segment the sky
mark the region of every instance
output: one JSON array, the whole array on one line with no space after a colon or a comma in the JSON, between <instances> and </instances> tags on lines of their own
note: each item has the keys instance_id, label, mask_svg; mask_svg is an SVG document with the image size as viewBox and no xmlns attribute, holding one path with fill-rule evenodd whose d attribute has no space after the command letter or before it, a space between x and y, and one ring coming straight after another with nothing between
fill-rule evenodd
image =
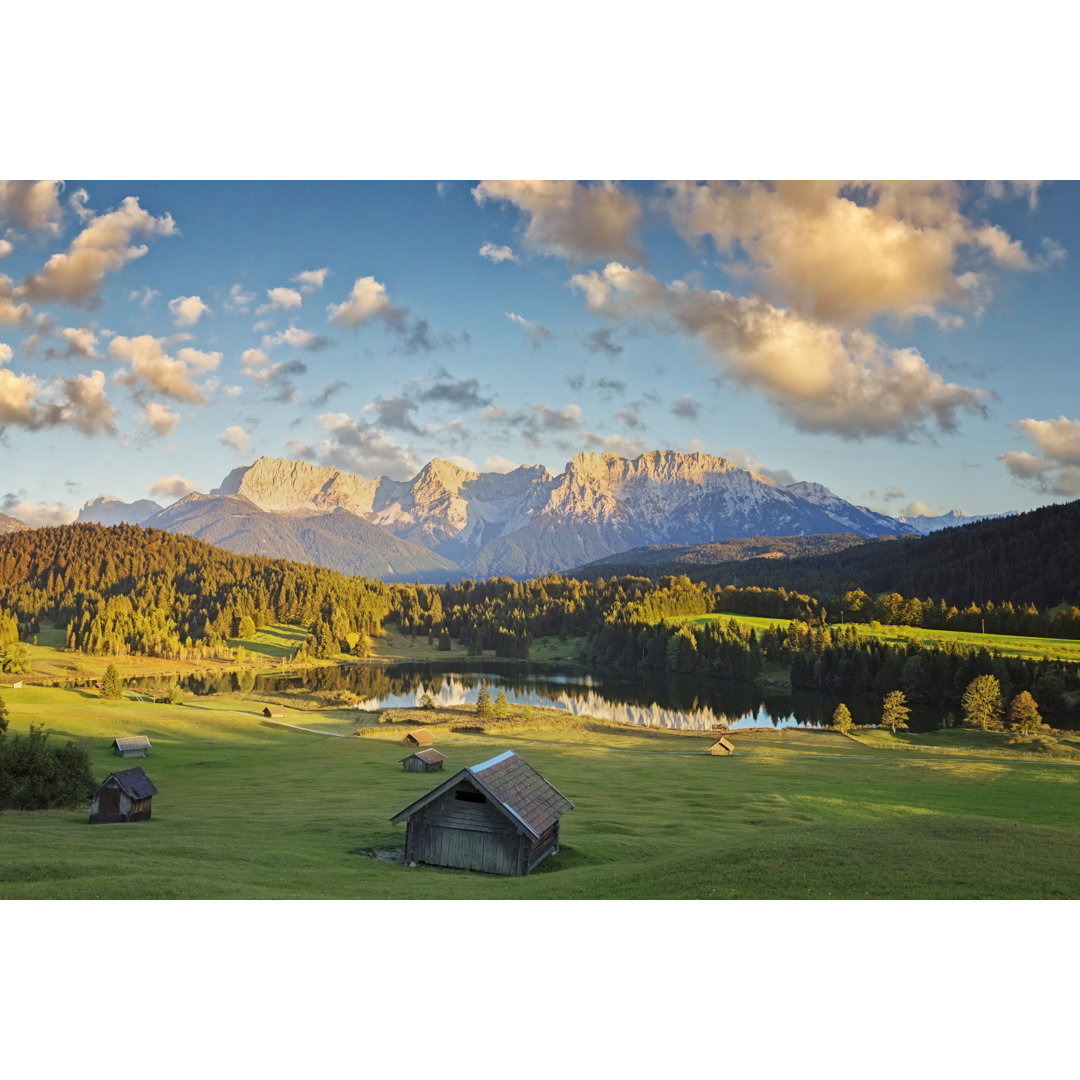
<instances>
[{"instance_id":1,"label":"sky","mask_svg":"<svg viewBox=\"0 0 1080 1080\"><path fill-rule=\"evenodd\" d=\"M890 513L999 513L1080 495L1080 420L1067 398L1078 281L1072 264L1080 191L1075 183L599 182L551 181L270 182L94 182L77 180L0 183L0 466L2 509L33 524L71 520L82 503L99 494L162 502L215 487L231 469L263 455L300 459L361 474L407 479L434 456L483 472L541 463L556 473L582 450L634 456L655 449L708 452L783 482L818 481L848 500Z\"/></svg>"},{"instance_id":2,"label":"sky","mask_svg":"<svg viewBox=\"0 0 1080 1080\"><path fill-rule=\"evenodd\" d=\"M67 521L97 494L169 503L191 491L209 492L234 468L265 454L405 480L436 456L481 472L539 463L558 473L579 452L703 451L776 479L818 481L851 502L889 513L1001 513L1080 495L1080 405L1068 396L1075 344L1080 187L1071 182L545 181L70 181L0 183L0 510L35 525Z\"/></svg>"}]
</instances>

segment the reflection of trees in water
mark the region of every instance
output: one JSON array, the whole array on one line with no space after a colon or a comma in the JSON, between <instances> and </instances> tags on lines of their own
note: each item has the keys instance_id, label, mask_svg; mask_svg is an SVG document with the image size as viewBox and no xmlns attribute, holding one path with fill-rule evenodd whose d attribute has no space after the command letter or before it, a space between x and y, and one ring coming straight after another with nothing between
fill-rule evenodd
<instances>
[{"instance_id":1,"label":"reflection of trees in water","mask_svg":"<svg viewBox=\"0 0 1080 1080\"><path fill-rule=\"evenodd\" d=\"M590 715L629 723L707 730L715 726L827 726L840 699L797 690L787 694L770 693L750 683L656 673L636 675L621 671L600 671L586 675L561 675L531 669L528 664L504 665L495 670L462 671L436 665L405 664L388 667L350 666L307 669L290 676L260 675L249 686L250 673L205 673L180 681L184 692L201 696L226 691L269 693L300 691L315 694L348 691L358 696L362 708L385 707L385 703L417 705L426 692L441 706L475 702L481 679L486 679L494 696L502 689L512 701L563 708L576 715ZM875 701L845 700L857 725L878 722ZM168 690L169 679L145 679L139 684L163 696ZM928 716L915 731L934 727L937 720Z\"/></svg>"}]
</instances>

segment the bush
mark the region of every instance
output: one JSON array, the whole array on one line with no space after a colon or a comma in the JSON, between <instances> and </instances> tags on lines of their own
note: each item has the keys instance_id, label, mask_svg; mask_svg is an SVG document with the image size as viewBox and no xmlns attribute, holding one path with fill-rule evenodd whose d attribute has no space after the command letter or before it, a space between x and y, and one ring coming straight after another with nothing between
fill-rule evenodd
<instances>
[{"instance_id":1,"label":"bush","mask_svg":"<svg viewBox=\"0 0 1080 1080\"><path fill-rule=\"evenodd\" d=\"M0 809L36 810L54 808L74 809L89 801L97 785L92 774L89 751L71 741L58 747L48 745L48 737L40 726L31 724L29 735L4 736L0 741Z\"/></svg>"}]
</instances>

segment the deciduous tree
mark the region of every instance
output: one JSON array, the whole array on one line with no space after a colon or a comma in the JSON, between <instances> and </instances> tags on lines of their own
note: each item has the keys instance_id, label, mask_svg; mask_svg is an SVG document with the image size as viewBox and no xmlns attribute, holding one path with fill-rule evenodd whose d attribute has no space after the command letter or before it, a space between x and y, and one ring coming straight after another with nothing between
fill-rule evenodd
<instances>
[{"instance_id":1,"label":"deciduous tree","mask_svg":"<svg viewBox=\"0 0 1080 1080\"><path fill-rule=\"evenodd\" d=\"M885 695L883 702L883 707L881 723L881 727L887 727L894 732L898 729L903 730L908 728L907 719L910 712L906 704L906 699L903 691L895 690Z\"/></svg>"},{"instance_id":2,"label":"deciduous tree","mask_svg":"<svg viewBox=\"0 0 1080 1080\"><path fill-rule=\"evenodd\" d=\"M986 730L1000 728L1003 710L1003 701L999 682L997 678L991 675L980 675L971 681L965 690L961 700L966 724Z\"/></svg>"},{"instance_id":3,"label":"deciduous tree","mask_svg":"<svg viewBox=\"0 0 1080 1080\"><path fill-rule=\"evenodd\" d=\"M1040 727L1042 719L1035 701L1031 694L1027 691L1022 691L1013 698L1009 708L1009 723L1022 734L1034 734Z\"/></svg>"}]
</instances>

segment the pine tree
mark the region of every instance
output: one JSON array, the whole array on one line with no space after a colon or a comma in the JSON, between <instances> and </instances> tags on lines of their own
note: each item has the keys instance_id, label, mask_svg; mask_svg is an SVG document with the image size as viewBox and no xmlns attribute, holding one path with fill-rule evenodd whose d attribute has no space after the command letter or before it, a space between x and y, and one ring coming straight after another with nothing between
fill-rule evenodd
<instances>
[{"instance_id":1,"label":"pine tree","mask_svg":"<svg viewBox=\"0 0 1080 1080\"><path fill-rule=\"evenodd\" d=\"M477 715L484 717L490 716L492 712L492 701L490 693L487 686L486 680L482 680L481 686L476 705L476 711Z\"/></svg>"},{"instance_id":2,"label":"pine tree","mask_svg":"<svg viewBox=\"0 0 1080 1080\"><path fill-rule=\"evenodd\" d=\"M841 702L837 707L832 717L832 727L841 733L845 733L851 728L853 721L847 705Z\"/></svg>"},{"instance_id":3,"label":"pine tree","mask_svg":"<svg viewBox=\"0 0 1080 1080\"><path fill-rule=\"evenodd\" d=\"M111 662L107 667L103 678L101 694L102 699L116 700L122 698L122 689L120 679L117 670Z\"/></svg>"},{"instance_id":4,"label":"pine tree","mask_svg":"<svg viewBox=\"0 0 1080 1080\"><path fill-rule=\"evenodd\" d=\"M500 689L493 707L494 714L499 717L505 717L509 712L509 703L504 691Z\"/></svg>"}]
</instances>

